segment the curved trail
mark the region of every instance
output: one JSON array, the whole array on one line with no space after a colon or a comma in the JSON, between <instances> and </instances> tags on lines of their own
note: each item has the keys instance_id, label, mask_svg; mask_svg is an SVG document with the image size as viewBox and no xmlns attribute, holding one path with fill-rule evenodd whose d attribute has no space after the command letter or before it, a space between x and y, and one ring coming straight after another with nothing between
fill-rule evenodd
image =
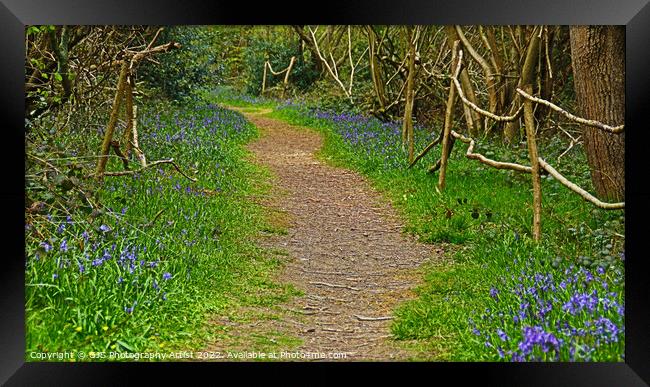
<instances>
[{"instance_id":1,"label":"curved trail","mask_svg":"<svg viewBox=\"0 0 650 387\"><path fill-rule=\"evenodd\" d=\"M296 297L281 307L293 314L274 322L275 328L303 339L303 344L297 351L313 353L346 353L346 360L406 360L414 355L389 338L392 312L401 301L413 297L412 291L421 275L416 269L426 260L435 259L440 250L418 242L401 232L402 225L393 208L370 185L362 176L349 170L330 166L316 159L314 154L322 145L322 137L313 130L291 126L281 121L240 110L261 131L262 137L249 145L257 162L269 168L275 176L272 199L266 205L277 211L285 212L290 220L287 235L274 235L261 237L260 244L265 247L286 250L290 258L278 279L282 283L291 283L304 292L304 296ZM243 325L237 328L247 330Z\"/></svg>"}]
</instances>

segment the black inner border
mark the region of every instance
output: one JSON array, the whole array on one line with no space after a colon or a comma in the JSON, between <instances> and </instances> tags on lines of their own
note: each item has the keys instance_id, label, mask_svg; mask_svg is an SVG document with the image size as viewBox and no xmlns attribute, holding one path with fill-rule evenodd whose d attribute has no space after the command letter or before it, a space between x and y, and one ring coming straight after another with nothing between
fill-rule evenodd
<instances>
[{"instance_id":1,"label":"black inner border","mask_svg":"<svg viewBox=\"0 0 650 387\"><path fill-rule=\"evenodd\" d=\"M367 382L392 374L403 383L416 372L424 377L427 384L449 380L454 383L471 381L489 385L582 386L634 386L650 384L650 302L645 248L642 244L649 212L650 192L643 184L648 176L643 152L648 143L647 115L650 90L648 43L650 36L650 7L647 0L608 1L604 0L499 0L488 2L477 0L453 1L400 0L395 2L363 0L345 4L306 2L297 3L281 2L254 3L199 0L188 1L122 0L87 2L80 0L0 0L0 117L3 124L0 173L5 183L0 185L0 199L5 206L0 214L7 219L0 270L0 382L16 385L64 384L69 385L124 384L136 383L137 376L171 381L174 375L185 381L200 372L215 384L227 381L224 371L241 383L255 377L278 379L303 385L342 379L336 371L352 371ZM25 363L24 270L24 174L16 164L19 159L24 160L24 26L34 24L293 24L315 24L626 24L626 126L633 129L626 132L626 363L534 363L516 364L490 363L338 363L334 364L238 363L139 363L117 364ZM311 372L308 377L294 375L296 368ZM263 372L246 372L250 367Z\"/></svg>"}]
</instances>

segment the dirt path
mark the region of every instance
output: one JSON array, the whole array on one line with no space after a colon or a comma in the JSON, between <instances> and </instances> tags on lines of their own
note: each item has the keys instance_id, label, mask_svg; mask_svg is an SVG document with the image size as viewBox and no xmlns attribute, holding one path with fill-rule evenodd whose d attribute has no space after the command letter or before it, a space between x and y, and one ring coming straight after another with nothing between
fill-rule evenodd
<instances>
[{"instance_id":1,"label":"dirt path","mask_svg":"<svg viewBox=\"0 0 650 387\"><path fill-rule=\"evenodd\" d=\"M268 205L289 216L288 235L265 236L260 243L265 247L287 250L289 260L278 281L293 284L305 293L282 306L290 314L266 324L274 325L273 329L289 333L302 339L304 344L297 350L307 353L346 353L346 360L405 360L413 355L389 338L392 312L399 302L414 296L411 291L422 274L416 270L426 260L435 258L436 252L433 246L418 243L401 232L401 224L393 208L374 191L363 177L346 169L329 166L313 157L323 142L321 136L314 131L293 127L283 122L242 110L246 117L260 129L263 137L249 146L257 162L270 168L275 176L274 183L276 191ZM243 332L257 323L238 327Z\"/></svg>"}]
</instances>

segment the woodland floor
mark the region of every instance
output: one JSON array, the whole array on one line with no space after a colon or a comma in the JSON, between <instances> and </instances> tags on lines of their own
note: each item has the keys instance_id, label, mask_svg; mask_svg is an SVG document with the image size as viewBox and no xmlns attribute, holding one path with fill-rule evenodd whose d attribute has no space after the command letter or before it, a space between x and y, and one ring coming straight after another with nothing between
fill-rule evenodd
<instances>
[{"instance_id":1,"label":"woodland floor","mask_svg":"<svg viewBox=\"0 0 650 387\"><path fill-rule=\"evenodd\" d=\"M259 246L284 256L285 264L276 280L280 283L290 283L304 293L273 309L262 307L257 310L247 310L250 319L217 318L213 323L227 327L230 333L227 340L219 340L208 347L208 351L251 351L259 347L260 336L274 343L274 350L307 353L346 353L345 360L405 360L420 357L405 345L390 338L390 324L394 309L403 301L415 296L412 290L423 276L420 267L423 263L442 260L443 252L440 247L419 243L401 231L402 224L394 208L360 175L347 169L331 166L314 157L323 142L321 135L310 129L296 127L264 116L264 112L243 112L246 117L259 128L262 137L248 146L258 163L270 169L274 176L271 196L264 201L275 224L288 232L260 235ZM303 344L283 344L284 337L299 338Z\"/></svg>"}]
</instances>

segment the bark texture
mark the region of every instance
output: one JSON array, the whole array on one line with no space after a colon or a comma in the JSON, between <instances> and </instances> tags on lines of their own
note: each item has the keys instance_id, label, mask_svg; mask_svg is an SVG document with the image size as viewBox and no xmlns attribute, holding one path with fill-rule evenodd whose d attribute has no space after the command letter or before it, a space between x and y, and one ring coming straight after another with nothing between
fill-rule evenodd
<instances>
[{"instance_id":1,"label":"bark texture","mask_svg":"<svg viewBox=\"0 0 650 387\"><path fill-rule=\"evenodd\" d=\"M625 113L625 34L623 26L571 26L570 31L571 52L574 74L574 84L579 113L582 117L602 122L609 125L619 125L624 123ZM583 126L583 137L593 184L599 198L607 200L623 200L625 183L624 166L625 153L624 134L612 134L596 128Z\"/></svg>"}]
</instances>

